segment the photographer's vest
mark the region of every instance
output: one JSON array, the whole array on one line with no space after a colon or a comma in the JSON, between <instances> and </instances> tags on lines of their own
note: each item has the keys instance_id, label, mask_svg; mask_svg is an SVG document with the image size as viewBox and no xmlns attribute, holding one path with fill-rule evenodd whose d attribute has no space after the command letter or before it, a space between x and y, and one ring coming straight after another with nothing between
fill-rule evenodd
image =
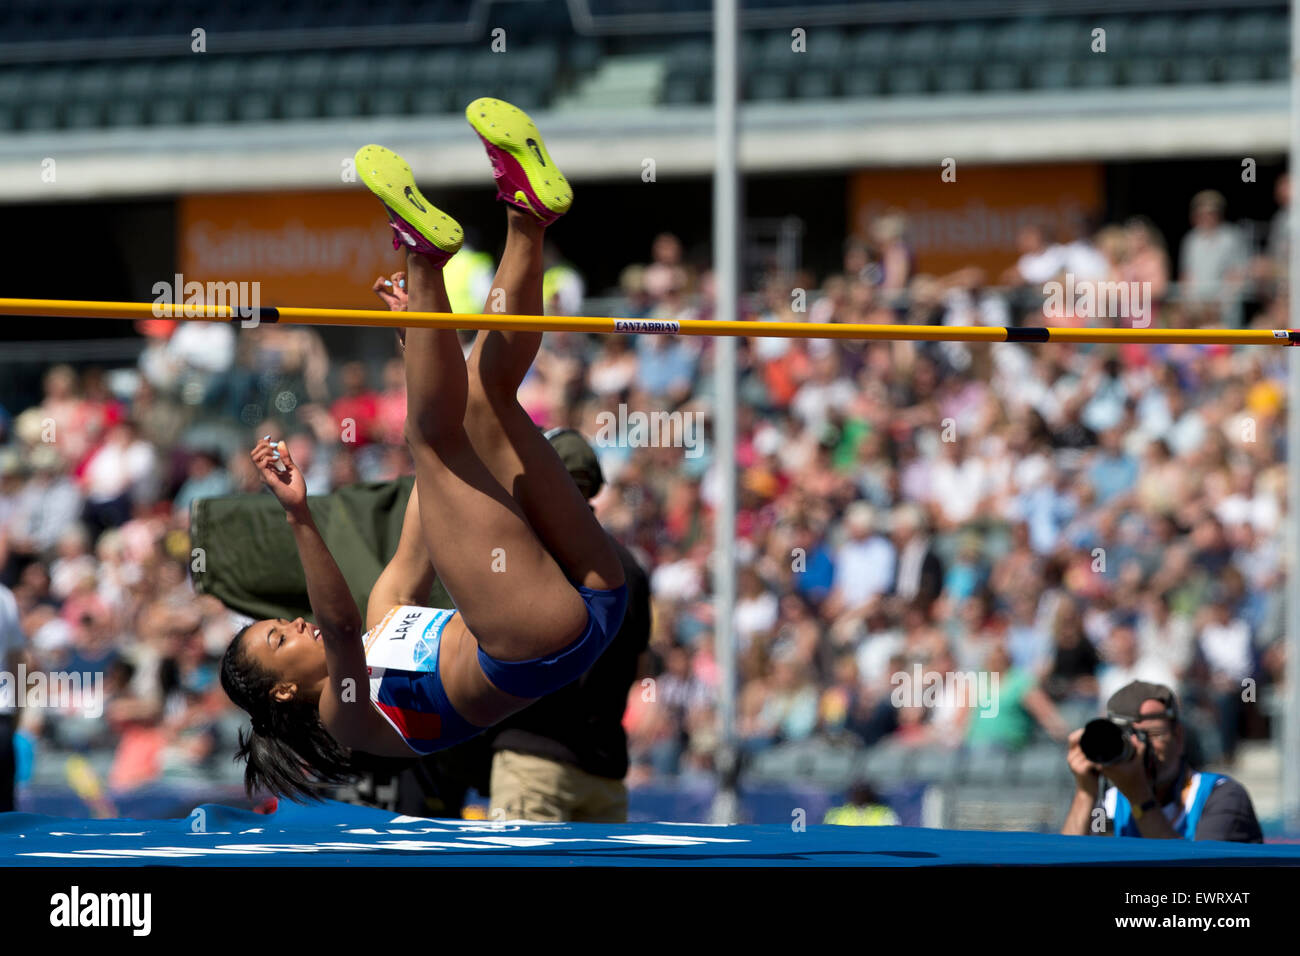
<instances>
[{"instance_id":1,"label":"photographer's vest","mask_svg":"<svg viewBox=\"0 0 1300 956\"><path fill-rule=\"evenodd\" d=\"M1199 772L1190 774L1182 789L1180 800L1170 802L1159 808L1175 831L1185 839L1194 840L1197 826L1209 795L1220 780L1225 779L1221 774ZM1107 815L1113 822L1113 831L1117 836L1142 837L1137 820L1133 818L1131 802L1113 786L1106 791L1104 805Z\"/></svg>"}]
</instances>

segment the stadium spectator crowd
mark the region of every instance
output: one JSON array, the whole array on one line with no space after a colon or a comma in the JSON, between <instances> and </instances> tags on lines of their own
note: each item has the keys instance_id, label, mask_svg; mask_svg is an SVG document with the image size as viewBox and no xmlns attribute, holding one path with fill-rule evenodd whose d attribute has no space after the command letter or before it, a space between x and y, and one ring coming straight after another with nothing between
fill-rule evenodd
<instances>
[{"instance_id":1,"label":"stadium spectator crowd","mask_svg":"<svg viewBox=\"0 0 1300 956\"><path fill-rule=\"evenodd\" d=\"M1037 735L1059 740L1133 678L1165 683L1179 692L1202 759L1230 763L1240 739L1270 734L1266 703L1282 682L1285 352L1264 348L864 342L758 338L740 341L738 576L739 730L746 753L819 736L861 744L1022 748ZM402 365L333 360L313 329L271 326L238 335L223 324L145 322L146 349L133 371L49 369L39 405L8 411L0 422L0 579L15 595L29 670L104 672L109 694L102 718L29 709L19 724L45 748L115 750L109 785L127 788L167 773L202 774L229 760L231 708L216 682L216 662L234 630L230 614L189 586L188 506L199 497L261 490L244 448L259 434L285 435L312 493L407 473ZM609 485L594 502L602 521L652 569L654 627L647 671L655 693L635 684L626 711L635 785L658 777L711 773L718 683L709 559L718 489L711 435L714 339L549 334L520 399L541 426L572 425L595 439ZM1075 324L1219 325L1236 309L1250 327L1286 328L1284 227L1255 251L1226 219L1221 195L1198 193L1175 273L1162 235L1141 217L1093 231L1028 224L1007 274L917 275L900 213L845 244L842 267L824 277L769 274L748 306L758 320L1044 325L1041 284L1070 272L1078 282L1151 282L1150 315L1071 317ZM676 236L656 238L649 263L624 270L616 314L657 319L712 318L712 277L686 260ZM897 706L894 677L919 665L925 673L998 673L996 717L954 692ZM621 404L630 413L672 413L650 442L606 429Z\"/></svg>"}]
</instances>

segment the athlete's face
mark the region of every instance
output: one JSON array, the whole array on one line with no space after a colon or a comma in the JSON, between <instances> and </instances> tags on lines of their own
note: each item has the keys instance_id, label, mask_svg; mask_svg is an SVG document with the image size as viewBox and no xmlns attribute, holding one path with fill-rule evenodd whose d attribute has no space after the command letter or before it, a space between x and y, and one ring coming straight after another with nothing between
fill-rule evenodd
<instances>
[{"instance_id":1,"label":"athlete's face","mask_svg":"<svg viewBox=\"0 0 1300 956\"><path fill-rule=\"evenodd\" d=\"M299 617L293 620L281 619L269 619L256 622L244 634L244 648L247 654L263 668L277 677L276 696L282 699L288 699L300 693L317 694L328 677L324 646L319 629Z\"/></svg>"}]
</instances>

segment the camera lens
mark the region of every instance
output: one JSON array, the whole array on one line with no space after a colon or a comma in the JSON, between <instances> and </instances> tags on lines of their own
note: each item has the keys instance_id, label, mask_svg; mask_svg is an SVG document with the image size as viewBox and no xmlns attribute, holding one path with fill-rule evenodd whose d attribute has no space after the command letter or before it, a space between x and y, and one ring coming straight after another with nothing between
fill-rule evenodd
<instances>
[{"instance_id":1,"label":"camera lens","mask_svg":"<svg viewBox=\"0 0 1300 956\"><path fill-rule=\"evenodd\" d=\"M1085 726L1080 745L1084 754L1090 761L1102 765L1113 763L1123 758L1128 748L1128 743L1121 727L1110 720L1103 718L1098 718L1088 722Z\"/></svg>"}]
</instances>

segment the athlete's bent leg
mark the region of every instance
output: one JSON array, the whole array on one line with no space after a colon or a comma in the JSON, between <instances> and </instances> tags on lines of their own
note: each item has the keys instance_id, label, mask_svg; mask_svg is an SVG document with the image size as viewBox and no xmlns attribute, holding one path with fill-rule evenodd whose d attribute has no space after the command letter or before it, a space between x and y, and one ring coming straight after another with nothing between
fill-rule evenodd
<instances>
[{"instance_id":1,"label":"athlete's bent leg","mask_svg":"<svg viewBox=\"0 0 1300 956\"><path fill-rule=\"evenodd\" d=\"M542 340L541 332L480 331L468 361L469 381L466 427L476 448L499 482L513 494L539 537L573 583L597 590L613 590L624 583L622 565L602 528L551 446L518 403L517 390L532 363ZM543 315L543 246L546 226L566 211L573 196L531 120L521 111L502 101L486 99L472 102L466 114L488 149L502 198L509 203L507 243L493 283L488 308L504 300L504 309L513 314Z\"/></svg>"},{"instance_id":2,"label":"athlete's bent leg","mask_svg":"<svg viewBox=\"0 0 1300 956\"><path fill-rule=\"evenodd\" d=\"M405 356L408 412L406 433L416 469L421 521L431 560L466 625L487 654L505 660L528 660L560 649L580 635L586 623L586 608L565 581L564 573L530 527L521 508L497 480L472 445L464 425L468 375L455 331L407 328ZM413 254L408 261L409 308L413 311L445 311L445 291L440 268Z\"/></svg>"},{"instance_id":3,"label":"athlete's bent leg","mask_svg":"<svg viewBox=\"0 0 1300 956\"><path fill-rule=\"evenodd\" d=\"M421 525L429 556L467 628L487 655L507 661L527 660L562 649L585 632L587 609L528 523L522 511L477 454L464 428L468 380L461 343L453 330L407 328L406 336L407 420L404 430L415 462ZM421 195L405 160L383 147L370 144L356 153L356 168L365 185L383 201L395 234L394 245L408 247L408 308L414 311L449 311L441 265L461 247L461 227Z\"/></svg>"}]
</instances>

